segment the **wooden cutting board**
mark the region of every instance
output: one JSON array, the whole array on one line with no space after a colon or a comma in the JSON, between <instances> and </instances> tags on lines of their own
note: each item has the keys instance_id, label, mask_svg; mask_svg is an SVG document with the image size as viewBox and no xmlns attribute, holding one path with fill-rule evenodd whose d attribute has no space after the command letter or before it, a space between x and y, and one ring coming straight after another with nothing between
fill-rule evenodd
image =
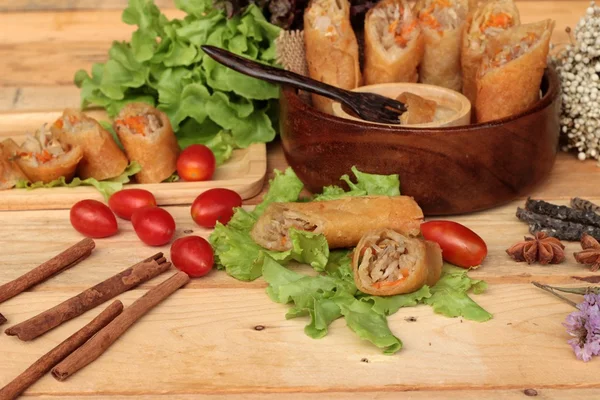
<instances>
[{"instance_id":1,"label":"wooden cutting board","mask_svg":"<svg viewBox=\"0 0 600 400\"><path fill-rule=\"evenodd\" d=\"M231 158L222 165L218 167L212 180L201 182L177 182L153 184L126 184L126 188L141 188L151 191L155 196L159 205L191 204L199 194L211 188L226 188L236 191L244 200L256 195L262 188L267 169L266 146L262 144L254 144L247 148L235 150ZM103 196L92 186L82 186L73 188L65 188L15 189L0 191L0 210L68 209L78 200L89 199L104 200ZM23 140L28 133L32 133L46 123L51 124L62 114L62 110L39 112L12 112L0 114L0 141L6 138L12 138L19 143ZM109 119L103 111L91 111L86 113L100 121Z\"/></svg>"}]
</instances>

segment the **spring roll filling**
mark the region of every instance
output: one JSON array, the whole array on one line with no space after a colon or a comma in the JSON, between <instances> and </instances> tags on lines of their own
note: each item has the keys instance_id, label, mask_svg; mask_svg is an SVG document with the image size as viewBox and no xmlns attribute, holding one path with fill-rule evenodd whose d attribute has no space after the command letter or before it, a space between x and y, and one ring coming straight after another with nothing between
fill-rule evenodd
<instances>
[{"instance_id":1,"label":"spring roll filling","mask_svg":"<svg viewBox=\"0 0 600 400\"><path fill-rule=\"evenodd\" d=\"M333 42L341 35L343 19L345 15L344 7L339 0L318 0L313 2L308 10L306 11L313 27L321 32L324 36L329 38Z\"/></svg>"},{"instance_id":2,"label":"spring roll filling","mask_svg":"<svg viewBox=\"0 0 600 400\"><path fill-rule=\"evenodd\" d=\"M371 281L373 287L378 288L394 285L401 282L407 278L415 268L418 261L417 257L414 255L415 247L414 243L405 241L403 236L395 232L390 232L388 237L379 237L375 238L365 247L361 251L362 253L358 269L361 275Z\"/></svg>"},{"instance_id":3,"label":"spring roll filling","mask_svg":"<svg viewBox=\"0 0 600 400\"><path fill-rule=\"evenodd\" d=\"M118 130L126 129L131 134L135 134L153 138L157 136L158 132L163 126L161 120L155 115L151 113L145 113L140 115L127 116L121 119L115 121Z\"/></svg>"},{"instance_id":4,"label":"spring roll filling","mask_svg":"<svg viewBox=\"0 0 600 400\"><path fill-rule=\"evenodd\" d=\"M288 210L281 213L278 217L271 220L269 225L266 226L265 232L267 236L266 238L270 245L275 246L281 246L287 249L291 249L291 242L289 238L289 230L293 228L299 230L317 233L321 233L322 229L315 224L310 222L306 216L300 213Z\"/></svg>"},{"instance_id":5,"label":"spring roll filling","mask_svg":"<svg viewBox=\"0 0 600 400\"><path fill-rule=\"evenodd\" d=\"M507 13L500 11L493 10L488 13L483 21L475 32L471 32L470 41L469 45L472 50L478 50L482 51L483 46L482 45L488 37L495 36L508 28L513 26L515 22L513 16Z\"/></svg>"},{"instance_id":6,"label":"spring roll filling","mask_svg":"<svg viewBox=\"0 0 600 400\"><path fill-rule=\"evenodd\" d=\"M417 21L414 17L409 9L405 9L397 4L389 4L385 7L375 8L372 13L371 17L376 31L379 35L381 44L386 51L394 53L400 53L402 49L406 48L407 44L418 34L417 25Z\"/></svg>"},{"instance_id":7,"label":"spring roll filling","mask_svg":"<svg viewBox=\"0 0 600 400\"><path fill-rule=\"evenodd\" d=\"M419 21L424 25L437 31L442 35L444 30L455 29L459 27L462 22L466 17L467 10L461 4L453 5L450 0L433 0L425 7L419 11Z\"/></svg>"},{"instance_id":8,"label":"spring roll filling","mask_svg":"<svg viewBox=\"0 0 600 400\"><path fill-rule=\"evenodd\" d=\"M67 132L73 133L92 130L95 126L94 122L89 120L81 120L73 115L65 115L58 119L54 124L54 126Z\"/></svg>"},{"instance_id":9,"label":"spring roll filling","mask_svg":"<svg viewBox=\"0 0 600 400\"><path fill-rule=\"evenodd\" d=\"M56 139L51 139L49 135L46 134L46 127L45 125L37 131L35 135L28 136L15 156L19 158L27 161L34 166L38 166L53 161L66 153L60 142Z\"/></svg>"},{"instance_id":10,"label":"spring roll filling","mask_svg":"<svg viewBox=\"0 0 600 400\"><path fill-rule=\"evenodd\" d=\"M509 62L518 58L525 54L530 49L536 45L540 41L540 36L533 32L528 32L516 45L508 44L496 52L493 57L492 57L483 64L480 70L480 75L483 76L488 70L501 67Z\"/></svg>"}]
</instances>

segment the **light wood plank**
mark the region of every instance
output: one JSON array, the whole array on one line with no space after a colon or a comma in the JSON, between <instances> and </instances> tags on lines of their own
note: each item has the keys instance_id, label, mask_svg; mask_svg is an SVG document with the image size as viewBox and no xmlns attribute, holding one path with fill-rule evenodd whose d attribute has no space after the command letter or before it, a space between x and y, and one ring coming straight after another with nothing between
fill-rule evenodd
<instances>
[{"instance_id":1,"label":"light wood plank","mask_svg":"<svg viewBox=\"0 0 600 400\"><path fill-rule=\"evenodd\" d=\"M530 265L515 262L506 255L505 250L528 234L527 225L519 222L514 216L514 211L520 203L516 202L490 212L452 218L476 231L487 242L489 254L482 267L470 273L473 277L485 280L490 283L528 283L534 280L557 284L573 283L586 284L573 277L596 276L588 268L575 262L571 254L579 249L578 243L566 243L567 260L563 264L552 266ZM3 266L0 270L0 284L16 278L79 240L81 236L71 227L67 210L18 212L12 211L0 212L0 247L3 253ZM97 246L91 257L73 268L36 287L34 291L47 291L62 290L79 291L95 284L158 251L163 251L169 258L169 245L153 249L140 242L128 221L119 220L120 233L113 237L96 240ZM262 280L249 283L239 282L222 272L214 271L206 277L192 282L191 287L255 288L266 286ZM175 218L177 225L176 237L192 234L208 237L211 231L199 227L192 221L189 206L166 207Z\"/></svg>"},{"instance_id":2,"label":"light wood plank","mask_svg":"<svg viewBox=\"0 0 600 400\"><path fill-rule=\"evenodd\" d=\"M589 364L576 360L567 341L569 337L561 324L572 308L544 292L529 285L491 285L487 294L476 296L477 301L495 315L492 321L481 323L446 318L435 314L426 306L403 309L390 318L390 328L404 341L404 350L393 356L383 355L378 349L356 337L341 320L334 322L327 337L316 341L303 334L306 319L284 320L285 306L271 302L262 289L181 289L145 316L94 363L64 383L45 377L28 391L29 395L46 394L69 396L92 394L147 395L158 393L181 394L217 394L362 391L453 390L507 389L518 390L531 387L560 388L600 388L600 378L594 365L600 361L595 360ZM0 350L4 360L0 365L0 386L100 311L94 310L30 343L23 343L12 337L0 336ZM24 294L3 304L2 311L14 324L30 317L71 294L56 291ZM119 297L127 305L144 293L136 289ZM406 322L408 316L416 317L417 322ZM259 331L254 329L258 324L266 327Z\"/></svg>"}]
</instances>

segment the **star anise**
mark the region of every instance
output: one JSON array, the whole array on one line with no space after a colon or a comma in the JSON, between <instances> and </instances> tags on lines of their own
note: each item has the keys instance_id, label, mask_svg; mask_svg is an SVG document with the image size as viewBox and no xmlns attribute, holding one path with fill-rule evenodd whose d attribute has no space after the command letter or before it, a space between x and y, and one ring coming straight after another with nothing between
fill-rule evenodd
<instances>
[{"instance_id":1,"label":"star anise","mask_svg":"<svg viewBox=\"0 0 600 400\"><path fill-rule=\"evenodd\" d=\"M537 261L542 265L553 264L557 264L561 262L565 259L564 246L557 238L549 237L545 232L537 232L534 237L525 237L523 241L516 244L511 247L506 251L509 256L518 262L526 261L529 265Z\"/></svg>"},{"instance_id":2,"label":"star anise","mask_svg":"<svg viewBox=\"0 0 600 400\"><path fill-rule=\"evenodd\" d=\"M573 254L577 262L583 264L590 265L592 271L598 271L600 268L600 243L595 238L588 234L584 233L581 239L581 245L583 250Z\"/></svg>"}]
</instances>

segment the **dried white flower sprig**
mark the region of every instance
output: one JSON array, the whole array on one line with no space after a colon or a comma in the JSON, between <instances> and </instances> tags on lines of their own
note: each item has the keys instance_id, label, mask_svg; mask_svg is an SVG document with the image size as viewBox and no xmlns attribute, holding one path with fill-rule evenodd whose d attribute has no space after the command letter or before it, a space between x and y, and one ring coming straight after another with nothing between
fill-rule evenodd
<instances>
[{"instance_id":1,"label":"dried white flower sprig","mask_svg":"<svg viewBox=\"0 0 600 400\"><path fill-rule=\"evenodd\" d=\"M600 7L592 1L585 14L579 21L575 29L575 41L568 45L552 58L560 78L562 86L561 134L567 138L567 144L561 149L566 152L577 148L579 160L584 160L590 158L600 160Z\"/></svg>"}]
</instances>

